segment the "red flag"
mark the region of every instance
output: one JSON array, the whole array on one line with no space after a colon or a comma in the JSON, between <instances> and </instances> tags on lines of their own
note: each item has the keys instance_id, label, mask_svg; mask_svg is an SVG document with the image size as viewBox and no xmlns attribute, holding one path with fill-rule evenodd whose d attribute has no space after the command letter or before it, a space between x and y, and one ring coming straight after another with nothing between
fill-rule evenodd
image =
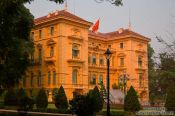
<instances>
[{"instance_id":1,"label":"red flag","mask_svg":"<svg viewBox=\"0 0 175 116\"><path fill-rule=\"evenodd\" d=\"M94 24L92 28L92 32L97 32L97 31L99 27L99 19L98 19L95 24Z\"/></svg>"}]
</instances>

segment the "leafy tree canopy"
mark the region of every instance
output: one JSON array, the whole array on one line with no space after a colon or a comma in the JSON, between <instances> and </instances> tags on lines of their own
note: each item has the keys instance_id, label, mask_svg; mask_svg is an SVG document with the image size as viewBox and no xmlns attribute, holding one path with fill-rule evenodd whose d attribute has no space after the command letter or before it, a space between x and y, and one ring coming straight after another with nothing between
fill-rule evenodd
<instances>
[{"instance_id":1,"label":"leafy tree canopy","mask_svg":"<svg viewBox=\"0 0 175 116\"><path fill-rule=\"evenodd\" d=\"M166 99L165 107L166 107L168 111L175 111L175 99L174 101L175 95L175 86L174 88L173 84L169 87Z\"/></svg>"}]
</instances>

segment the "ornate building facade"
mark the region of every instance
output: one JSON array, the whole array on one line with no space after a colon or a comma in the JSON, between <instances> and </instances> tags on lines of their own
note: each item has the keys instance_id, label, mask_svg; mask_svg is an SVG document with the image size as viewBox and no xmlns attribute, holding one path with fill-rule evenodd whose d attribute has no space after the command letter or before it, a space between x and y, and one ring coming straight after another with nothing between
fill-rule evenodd
<instances>
[{"instance_id":1,"label":"ornate building facade","mask_svg":"<svg viewBox=\"0 0 175 116\"><path fill-rule=\"evenodd\" d=\"M31 32L31 38L34 43L34 54L31 55L31 65L27 71L27 76L23 80L22 86L28 90L32 96L34 89L44 88L48 91L49 99L51 99L51 93L54 88L58 88L62 85L64 87L67 97L71 100L74 91L84 94L97 85L101 82L106 86L106 72L107 68L106 63L106 58L104 54L108 47L113 53L110 59L110 89L114 85L119 85L123 82L122 77L127 76L127 90L132 84L138 93L139 97L141 101L147 101L149 96L148 87L148 70L147 47L148 43L150 39L132 31L131 29L125 29L121 28L116 31L108 33L94 33L88 29L92 26L92 23L72 14L65 10L62 10L51 13L46 16L38 18L34 20L35 25Z\"/></svg>"}]
</instances>

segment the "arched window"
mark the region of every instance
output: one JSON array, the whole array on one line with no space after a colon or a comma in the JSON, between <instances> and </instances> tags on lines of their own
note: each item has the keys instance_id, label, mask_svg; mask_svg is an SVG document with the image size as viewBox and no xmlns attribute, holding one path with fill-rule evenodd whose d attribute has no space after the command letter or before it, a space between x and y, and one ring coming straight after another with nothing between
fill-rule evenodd
<instances>
[{"instance_id":1,"label":"arched window","mask_svg":"<svg viewBox=\"0 0 175 116\"><path fill-rule=\"evenodd\" d=\"M38 59L40 63L42 60L42 49L40 48L38 52Z\"/></svg>"},{"instance_id":2,"label":"arched window","mask_svg":"<svg viewBox=\"0 0 175 116\"><path fill-rule=\"evenodd\" d=\"M92 76L92 84L96 84L96 75L94 73Z\"/></svg>"},{"instance_id":3,"label":"arched window","mask_svg":"<svg viewBox=\"0 0 175 116\"><path fill-rule=\"evenodd\" d=\"M99 78L98 83L103 83L103 75L100 75Z\"/></svg>"},{"instance_id":4,"label":"arched window","mask_svg":"<svg viewBox=\"0 0 175 116\"><path fill-rule=\"evenodd\" d=\"M56 71L53 71L53 85L56 85L57 83Z\"/></svg>"},{"instance_id":5,"label":"arched window","mask_svg":"<svg viewBox=\"0 0 175 116\"><path fill-rule=\"evenodd\" d=\"M96 65L96 56L94 55L92 55L92 64L95 65Z\"/></svg>"},{"instance_id":6,"label":"arched window","mask_svg":"<svg viewBox=\"0 0 175 116\"><path fill-rule=\"evenodd\" d=\"M88 64L92 63L91 62L91 58L89 54L88 59Z\"/></svg>"},{"instance_id":7,"label":"arched window","mask_svg":"<svg viewBox=\"0 0 175 116\"><path fill-rule=\"evenodd\" d=\"M31 83L30 84L32 88L33 85L34 73L32 71L31 74Z\"/></svg>"},{"instance_id":8,"label":"arched window","mask_svg":"<svg viewBox=\"0 0 175 116\"><path fill-rule=\"evenodd\" d=\"M72 84L77 84L77 69L73 69L72 76Z\"/></svg>"},{"instance_id":9,"label":"arched window","mask_svg":"<svg viewBox=\"0 0 175 116\"><path fill-rule=\"evenodd\" d=\"M52 84L51 83L51 75L49 70L48 75L48 85Z\"/></svg>"},{"instance_id":10,"label":"arched window","mask_svg":"<svg viewBox=\"0 0 175 116\"><path fill-rule=\"evenodd\" d=\"M143 74L141 73L139 73L139 86L141 89L144 85L143 80Z\"/></svg>"},{"instance_id":11,"label":"arched window","mask_svg":"<svg viewBox=\"0 0 175 116\"><path fill-rule=\"evenodd\" d=\"M38 86L41 86L41 80L42 76L41 75L41 71L39 71L38 74Z\"/></svg>"},{"instance_id":12,"label":"arched window","mask_svg":"<svg viewBox=\"0 0 175 116\"><path fill-rule=\"evenodd\" d=\"M104 61L102 57L99 58L99 63L100 65L104 65Z\"/></svg>"},{"instance_id":13,"label":"arched window","mask_svg":"<svg viewBox=\"0 0 175 116\"><path fill-rule=\"evenodd\" d=\"M54 47L52 47L54 46L50 47L50 57L53 57L54 55Z\"/></svg>"},{"instance_id":14,"label":"arched window","mask_svg":"<svg viewBox=\"0 0 175 116\"><path fill-rule=\"evenodd\" d=\"M140 56L138 56L138 66L141 67L142 67L142 57Z\"/></svg>"},{"instance_id":15,"label":"arched window","mask_svg":"<svg viewBox=\"0 0 175 116\"><path fill-rule=\"evenodd\" d=\"M72 58L78 58L79 54L79 51L77 45L73 45L72 50Z\"/></svg>"}]
</instances>

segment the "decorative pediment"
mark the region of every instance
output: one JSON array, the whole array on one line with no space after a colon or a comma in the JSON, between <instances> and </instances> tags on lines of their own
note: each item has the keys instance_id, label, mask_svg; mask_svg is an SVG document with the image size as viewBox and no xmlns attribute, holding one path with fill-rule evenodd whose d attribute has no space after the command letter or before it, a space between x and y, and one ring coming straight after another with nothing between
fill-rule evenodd
<instances>
[{"instance_id":1,"label":"decorative pediment","mask_svg":"<svg viewBox=\"0 0 175 116\"><path fill-rule=\"evenodd\" d=\"M42 44L39 43L35 46L38 48L42 48Z\"/></svg>"},{"instance_id":2,"label":"decorative pediment","mask_svg":"<svg viewBox=\"0 0 175 116\"><path fill-rule=\"evenodd\" d=\"M121 57L125 57L127 55L123 53L120 53L116 56Z\"/></svg>"},{"instance_id":3,"label":"decorative pediment","mask_svg":"<svg viewBox=\"0 0 175 116\"><path fill-rule=\"evenodd\" d=\"M47 41L47 45L52 45L57 43L52 39L51 39Z\"/></svg>"},{"instance_id":4,"label":"decorative pediment","mask_svg":"<svg viewBox=\"0 0 175 116\"><path fill-rule=\"evenodd\" d=\"M80 37L81 33L80 29L76 28L72 28L71 31L71 36L75 36Z\"/></svg>"}]
</instances>

